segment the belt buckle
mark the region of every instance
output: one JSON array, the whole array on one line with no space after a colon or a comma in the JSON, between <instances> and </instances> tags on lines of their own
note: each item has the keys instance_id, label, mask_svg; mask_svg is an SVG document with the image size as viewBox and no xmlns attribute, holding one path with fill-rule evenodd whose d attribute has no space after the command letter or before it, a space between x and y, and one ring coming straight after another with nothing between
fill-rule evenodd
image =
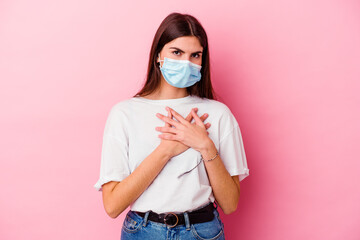
<instances>
[{"instance_id":1,"label":"belt buckle","mask_svg":"<svg viewBox=\"0 0 360 240\"><path fill-rule=\"evenodd\" d=\"M167 213L164 218L164 223L171 228L176 226L177 225L179 221L178 217L175 213L171 212L169 213ZM173 214L176 218L177 220L175 224L173 225L169 225L166 223L166 219L167 215L170 215L168 214Z\"/></svg>"}]
</instances>

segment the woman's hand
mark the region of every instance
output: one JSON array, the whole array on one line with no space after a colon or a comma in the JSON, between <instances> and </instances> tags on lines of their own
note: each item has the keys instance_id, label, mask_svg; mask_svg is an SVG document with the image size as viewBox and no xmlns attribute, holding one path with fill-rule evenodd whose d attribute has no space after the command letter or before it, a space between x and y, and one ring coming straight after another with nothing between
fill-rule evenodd
<instances>
[{"instance_id":1,"label":"woman's hand","mask_svg":"<svg viewBox=\"0 0 360 240\"><path fill-rule=\"evenodd\" d=\"M168 151L171 157L175 156L187 150L189 147L181 142L167 139L162 137L160 145L161 145ZM165 127L156 127L155 129L159 131L162 131L169 128L173 129L175 129L171 127L171 125L163 118L167 118L168 120L172 120L173 115L172 114L169 107L169 109L167 109L168 113L168 116L166 117L165 116L161 114L157 114L157 116L161 119L165 121ZM190 112L186 118L184 120L191 124L193 117L192 113ZM200 119L203 123L208 116L207 114L203 114L200 118ZM211 125L212 124L208 123L204 125L207 130ZM195 108L191 110L197 112L198 108ZM168 133L168 135L172 135L174 134Z\"/></svg>"},{"instance_id":2,"label":"woman's hand","mask_svg":"<svg viewBox=\"0 0 360 240\"><path fill-rule=\"evenodd\" d=\"M199 117L196 112L192 109L188 117L186 118L191 118L190 121L184 118L174 110L168 107L166 108L174 118L175 116L176 121L169 117L164 116L158 113L157 116L162 120L166 122L166 127L158 127L155 129L164 133L158 136L165 140L175 140L182 143L189 148L190 147L198 151L200 151L206 147L210 139L211 140L208 136L207 127ZM192 117L195 119L195 123L193 125L191 122ZM206 123L210 128L209 123Z\"/></svg>"}]
</instances>

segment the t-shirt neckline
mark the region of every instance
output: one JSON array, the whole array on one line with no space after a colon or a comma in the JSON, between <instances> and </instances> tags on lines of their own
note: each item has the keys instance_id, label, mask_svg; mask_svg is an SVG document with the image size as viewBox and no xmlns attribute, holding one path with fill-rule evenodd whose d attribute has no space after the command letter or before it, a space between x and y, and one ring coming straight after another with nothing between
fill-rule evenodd
<instances>
[{"instance_id":1,"label":"t-shirt neckline","mask_svg":"<svg viewBox=\"0 0 360 240\"><path fill-rule=\"evenodd\" d=\"M142 97L138 96L132 98L135 100L136 100L149 103L160 104L168 104L183 103L188 101L194 96L192 95L187 95L189 96L179 98L169 99L159 99L155 100L153 99L149 99Z\"/></svg>"}]
</instances>

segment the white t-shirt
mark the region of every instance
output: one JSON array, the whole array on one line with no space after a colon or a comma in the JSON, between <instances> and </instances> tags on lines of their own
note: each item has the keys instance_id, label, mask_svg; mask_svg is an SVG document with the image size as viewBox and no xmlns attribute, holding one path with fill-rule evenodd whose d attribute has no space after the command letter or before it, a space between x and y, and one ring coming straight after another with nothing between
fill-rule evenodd
<instances>
[{"instance_id":1,"label":"white t-shirt","mask_svg":"<svg viewBox=\"0 0 360 240\"><path fill-rule=\"evenodd\" d=\"M202 98L192 95L181 98L173 99L153 100L141 97L133 97L117 103L111 109L106 122L104 131L99 179L94 186L98 191L102 191L102 185L110 181L121 181L131 174L140 164L160 143L161 139L158 135L162 133L154 128L165 126L165 122L156 116L156 112L168 116L166 106L171 107L184 118L190 113L191 109L197 107L199 117L207 112L208 116L204 123L212 123L207 130L218 151L225 167L231 176L238 175L240 181L249 175L242 137L238 123L229 108L221 102L212 99ZM200 152L190 148L182 153L170 159L148 188L130 206L130 210L144 212L151 210L157 213L193 211L215 200L203 161L193 170L179 178L178 176L196 166L201 158Z\"/></svg>"}]
</instances>

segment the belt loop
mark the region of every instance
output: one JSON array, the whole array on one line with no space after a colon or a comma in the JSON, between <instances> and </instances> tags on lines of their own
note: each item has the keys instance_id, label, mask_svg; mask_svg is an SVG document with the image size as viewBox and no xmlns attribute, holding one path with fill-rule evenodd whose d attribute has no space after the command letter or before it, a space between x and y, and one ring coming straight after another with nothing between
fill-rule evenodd
<instances>
[{"instance_id":1,"label":"belt loop","mask_svg":"<svg viewBox=\"0 0 360 240\"><path fill-rule=\"evenodd\" d=\"M185 212L183 213L186 227L186 230L189 231L190 229L190 224L189 217L187 212Z\"/></svg>"},{"instance_id":2,"label":"belt loop","mask_svg":"<svg viewBox=\"0 0 360 240\"><path fill-rule=\"evenodd\" d=\"M218 205L216 201L214 199L214 204L216 205L215 209L217 209Z\"/></svg>"},{"instance_id":3,"label":"belt loop","mask_svg":"<svg viewBox=\"0 0 360 240\"><path fill-rule=\"evenodd\" d=\"M148 217L150 213L151 210L150 210L146 212L144 218L143 226L146 227L148 219Z\"/></svg>"}]
</instances>

